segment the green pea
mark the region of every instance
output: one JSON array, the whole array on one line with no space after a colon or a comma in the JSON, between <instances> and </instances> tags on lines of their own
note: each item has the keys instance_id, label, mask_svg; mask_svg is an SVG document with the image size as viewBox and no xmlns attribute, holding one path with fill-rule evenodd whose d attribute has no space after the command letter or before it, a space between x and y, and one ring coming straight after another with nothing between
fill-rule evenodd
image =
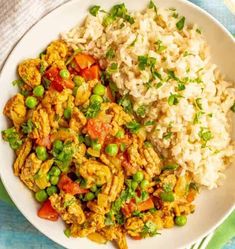
<instances>
[{"instance_id":1,"label":"green pea","mask_svg":"<svg viewBox=\"0 0 235 249\"><path fill-rule=\"evenodd\" d=\"M84 78L80 76L76 75L73 77L73 81L75 84L75 86L78 86L85 82Z\"/></svg>"},{"instance_id":2,"label":"green pea","mask_svg":"<svg viewBox=\"0 0 235 249\"><path fill-rule=\"evenodd\" d=\"M92 192L96 192L97 190L97 186L95 185L90 188L90 189Z\"/></svg>"},{"instance_id":3,"label":"green pea","mask_svg":"<svg viewBox=\"0 0 235 249\"><path fill-rule=\"evenodd\" d=\"M44 202L48 197L48 196L45 190L39 190L39 191L35 193L35 197L38 202Z\"/></svg>"},{"instance_id":4,"label":"green pea","mask_svg":"<svg viewBox=\"0 0 235 249\"><path fill-rule=\"evenodd\" d=\"M71 235L71 230L68 228L67 227L64 231L65 236L69 238Z\"/></svg>"},{"instance_id":5,"label":"green pea","mask_svg":"<svg viewBox=\"0 0 235 249\"><path fill-rule=\"evenodd\" d=\"M25 103L28 108L32 109L36 107L38 102L36 98L32 96L28 96L25 101Z\"/></svg>"},{"instance_id":6,"label":"green pea","mask_svg":"<svg viewBox=\"0 0 235 249\"><path fill-rule=\"evenodd\" d=\"M110 144L106 146L105 151L108 155L112 156L116 156L118 153L118 145L116 144Z\"/></svg>"},{"instance_id":7,"label":"green pea","mask_svg":"<svg viewBox=\"0 0 235 249\"><path fill-rule=\"evenodd\" d=\"M62 78L65 79L69 79L70 75L69 71L67 69L63 69L59 71L61 72L59 73Z\"/></svg>"},{"instance_id":8,"label":"green pea","mask_svg":"<svg viewBox=\"0 0 235 249\"><path fill-rule=\"evenodd\" d=\"M142 181L141 181L140 185L141 189L146 189L149 185L149 181L145 179Z\"/></svg>"},{"instance_id":9,"label":"green pea","mask_svg":"<svg viewBox=\"0 0 235 249\"><path fill-rule=\"evenodd\" d=\"M39 159L43 161L45 161L48 157L47 151L45 147L41 146L37 146L35 150L36 152L36 154L38 158Z\"/></svg>"},{"instance_id":10,"label":"green pea","mask_svg":"<svg viewBox=\"0 0 235 249\"><path fill-rule=\"evenodd\" d=\"M137 171L133 176L133 180L139 183L143 181L144 177L144 175L142 171Z\"/></svg>"},{"instance_id":11,"label":"green pea","mask_svg":"<svg viewBox=\"0 0 235 249\"><path fill-rule=\"evenodd\" d=\"M51 186L47 188L46 191L48 195L49 196L54 195L52 194L57 193L58 190L56 186Z\"/></svg>"},{"instance_id":12,"label":"green pea","mask_svg":"<svg viewBox=\"0 0 235 249\"><path fill-rule=\"evenodd\" d=\"M138 186L138 182L132 180L131 183L131 187L133 190L137 190L136 189Z\"/></svg>"},{"instance_id":13,"label":"green pea","mask_svg":"<svg viewBox=\"0 0 235 249\"><path fill-rule=\"evenodd\" d=\"M55 140L53 144L53 148L58 151L62 151L63 149L63 142L60 140Z\"/></svg>"},{"instance_id":14,"label":"green pea","mask_svg":"<svg viewBox=\"0 0 235 249\"><path fill-rule=\"evenodd\" d=\"M166 202L173 202L174 200L174 196L173 192L162 192L160 195L161 199Z\"/></svg>"},{"instance_id":15,"label":"green pea","mask_svg":"<svg viewBox=\"0 0 235 249\"><path fill-rule=\"evenodd\" d=\"M90 100L91 103L102 103L103 101L102 97L98 95L91 95Z\"/></svg>"},{"instance_id":16,"label":"green pea","mask_svg":"<svg viewBox=\"0 0 235 249\"><path fill-rule=\"evenodd\" d=\"M36 86L33 91L33 94L38 97L42 97L44 93L44 87L41 85L37 86Z\"/></svg>"},{"instance_id":17,"label":"green pea","mask_svg":"<svg viewBox=\"0 0 235 249\"><path fill-rule=\"evenodd\" d=\"M100 95L101 96L105 94L105 90L106 90L105 86L100 83L96 84L93 90L93 93L96 95Z\"/></svg>"},{"instance_id":18,"label":"green pea","mask_svg":"<svg viewBox=\"0 0 235 249\"><path fill-rule=\"evenodd\" d=\"M125 134L123 130L119 130L116 134L115 137L118 138L124 138Z\"/></svg>"},{"instance_id":19,"label":"green pea","mask_svg":"<svg viewBox=\"0 0 235 249\"><path fill-rule=\"evenodd\" d=\"M66 108L64 111L64 118L68 120L69 119L71 118L72 112L71 108Z\"/></svg>"},{"instance_id":20,"label":"green pea","mask_svg":"<svg viewBox=\"0 0 235 249\"><path fill-rule=\"evenodd\" d=\"M175 224L178 226L184 226L187 222L187 217L183 215L181 216L176 216L174 222L175 220Z\"/></svg>"},{"instance_id":21,"label":"green pea","mask_svg":"<svg viewBox=\"0 0 235 249\"><path fill-rule=\"evenodd\" d=\"M50 181L52 185L57 185L57 184L59 181L59 177L54 175L53 174L50 178Z\"/></svg>"},{"instance_id":22,"label":"green pea","mask_svg":"<svg viewBox=\"0 0 235 249\"><path fill-rule=\"evenodd\" d=\"M56 166L54 166L50 169L49 174L49 175L54 176L59 176L61 174L61 170Z\"/></svg>"},{"instance_id":23,"label":"green pea","mask_svg":"<svg viewBox=\"0 0 235 249\"><path fill-rule=\"evenodd\" d=\"M84 200L86 201L90 201L94 199L95 198L95 194L91 192L87 192L89 193L86 193Z\"/></svg>"}]
</instances>

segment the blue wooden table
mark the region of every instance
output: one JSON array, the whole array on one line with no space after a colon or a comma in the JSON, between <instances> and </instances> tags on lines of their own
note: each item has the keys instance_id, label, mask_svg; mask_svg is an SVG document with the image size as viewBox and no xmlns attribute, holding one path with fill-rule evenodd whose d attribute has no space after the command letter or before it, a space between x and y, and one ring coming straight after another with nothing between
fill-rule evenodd
<instances>
[{"instance_id":1,"label":"blue wooden table","mask_svg":"<svg viewBox=\"0 0 235 249\"><path fill-rule=\"evenodd\" d=\"M15 207L0 201L0 249L49 249L60 249L64 248L60 246L51 241L34 228L22 215ZM235 34L235 18L225 6L222 0L191 0L191 1L205 9L215 17L233 34ZM235 249L235 238L225 244L224 249Z\"/></svg>"}]
</instances>

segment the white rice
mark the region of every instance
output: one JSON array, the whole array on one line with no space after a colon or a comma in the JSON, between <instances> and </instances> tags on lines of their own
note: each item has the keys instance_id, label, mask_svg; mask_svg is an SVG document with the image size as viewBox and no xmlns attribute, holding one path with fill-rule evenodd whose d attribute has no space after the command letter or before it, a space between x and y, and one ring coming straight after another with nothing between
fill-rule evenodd
<instances>
[{"instance_id":1,"label":"white rice","mask_svg":"<svg viewBox=\"0 0 235 249\"><path fill-rule=\"evenodd\" d=\"M112 79L116 84L121 94L128 94L133 97L135 110L142 104L148 110L145 116L145 120L156 120L156 125L150 127L150 138L158 150L164 157L176 162L185 169L193 172L198 183L211 188L217 187L219 181L223 176L223 171L231 161L235 151L235 147L231 140L230 131L230 107L234 104L235 90L230 83L224 81L218 72L215 65L210 63L210 56L207 44L196 25L184 25L182 32L177 29L176 24L180 19L175 10L158 9L157 13L152 9L147 9L143 12L130 13L136 23L131 24L119 18L106 28L102 25L105 14L101 12L95 17L89 14L82 26L78 25L66 34L61 35L74 49L80 48L98 58L102 67L107 68L113 63L118 63L118 71L112 74ZM148 90L145 85L151 78L152 73L149 67L141 71L138 66L138 56L142 55L156 58L155 70L162 76L162 80L157 78L151 82L151 86ZM179 79L168 79L168 70L174 71L176 77L181 80L185 79L185 90L178 91ZM179 94L177 105L169 105L168 101L170 94ZM107 60L105 54L111 46L115 51L115 58ZM202 134L209 131L212 137L208 142L203 141ZM161 46L165 46L163 52L159 52L155 41L161 41ZM159 83L163 84L160 88L155 87ZM198 113L198 119L195 118ZM166 139L168 134L170 138ZM199 107L196 102L200 103Z\"/></svg>"}]
</instances>

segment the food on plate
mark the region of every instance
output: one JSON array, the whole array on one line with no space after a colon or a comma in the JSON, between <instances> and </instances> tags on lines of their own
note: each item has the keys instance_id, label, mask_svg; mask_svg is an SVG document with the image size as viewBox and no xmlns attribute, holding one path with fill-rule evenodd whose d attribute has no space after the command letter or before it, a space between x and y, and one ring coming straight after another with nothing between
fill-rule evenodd
<instances>
[{"instance_id":1,"label":"food on plate","mask_svg":"<svg viewBox=\"0 0 235 249\"><path fill-rule=\"evenodd\" d=\"M37 213L39 217L55 222L60 218L66 223L65 236L70 237L86 237L95 242L103 244L109 241L114 241L120 249L127 249L126 235L136 240L158 235L160 229L186 225L188 215L195 211L193 203L202 185L212 188L217 186L223 170L229 163L234 152L229 131L228 113L234 110L234 88L215 71L215 66L209 63L206 44L197 27L186 25L184 17L179 16L175 9L161 10L151 1L147 9L142 12L128 12L124 4L115 5L109 12L103 12L100 6L93 6L83 26L76 27L56 41L51 42L38 58L23 60L18 67L19 80L13 81L20 91L5 104L4 113L12 122L12 126L1 132L3 137L15 152L14 173L34 194L35 198L41 205Z\"/></svg>"}]
</instances>

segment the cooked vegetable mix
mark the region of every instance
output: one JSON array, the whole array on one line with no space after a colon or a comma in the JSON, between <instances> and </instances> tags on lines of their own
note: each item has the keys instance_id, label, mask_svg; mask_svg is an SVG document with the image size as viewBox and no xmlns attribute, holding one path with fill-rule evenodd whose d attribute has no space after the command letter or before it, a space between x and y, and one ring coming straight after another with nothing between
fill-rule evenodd
<instances>
[{"instance_id":1,"label":"cooked vegetable mix","mask_svg":"<svg viewBox=\"0 0 235 249\"><path fill-rule=\"evenodd\" d=\"M154 236L162 227L183 226L186 222L186 216L195 210L191 202L198 191L187 189L193 177L188 173L181 177L181 168L174 163L168 164L161 160L158 154L142 134L144 129L127 106L129 102L123 99L114 98L107 95L109 84L105 85L100 82L101 70L96 60L90 55L78 53L69 64L65 63L73 52L62 40L51 42L42 58L35 60L46 66L38 86L29 88L25 83L21 85L22 89L26 88L30 92L28 97L18 94L7 103L5 110L11 108L9 104L17 98L21 98L25 111L21 119L22 126L16 125L2 132L3 137L19 155L14 164L14 171L28 187L35 192L35 198L38 202L43 203L38 213L39 217L55 221L60 216L68 226L65 232L65 236L82 237L86 236L95 241L95 233L99 241L115 240L120 248L126 248L125 233L136 239ZM204 131L201 139L209 137ZM49 82L47 87L43 87L44 81ZM24 67L26 60L19 67ZM94 73L94 65L98 71ZM111 232L115 237L110 237ZM35 73L38 69L34 67Z\"/></svg>"}]
</instances>

